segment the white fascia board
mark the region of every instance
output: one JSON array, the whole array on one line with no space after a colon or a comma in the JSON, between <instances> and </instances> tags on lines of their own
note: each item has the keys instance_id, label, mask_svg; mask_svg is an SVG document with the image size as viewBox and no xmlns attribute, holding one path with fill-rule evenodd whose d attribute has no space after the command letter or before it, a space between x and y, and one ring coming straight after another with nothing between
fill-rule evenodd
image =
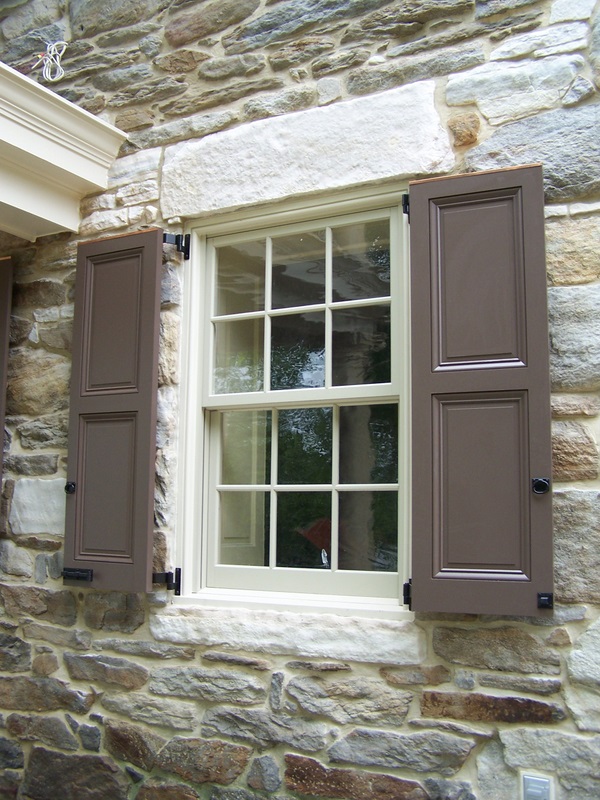
<instances>
[{"instance_id":1,"label":"white fascia board","mask_svg":"<svg viewBox=\"0 0 600 800\"><path fill-rule=\"evenodd\" d=\"M35 220L47 219L55 230L57 213L52 207L55 202L60 207L65 205L65 197L74 196L77 206L80 199L91 192L106 189L108 171L117 155L126 134L0 62L0 169L6 178L20 174L18 215L26 225L27 203L31 204L32 228L24 238L31 239L43 234ZM13 184L3 182L3 204L12 206ZM30 187L34 190L29 201L24 199L29 182L22 177L28 173L35 175L38 183ZM69 224L58 223L58 230L77 230L79 222L73 223L71 212L67 212ZM39 184L46 184L43 193L46 210L40 209ZM57 200L47 200L53 185L56 189ZM0 229L4 229L4 214L0 214Z\"/></svg>"}]
</instances>

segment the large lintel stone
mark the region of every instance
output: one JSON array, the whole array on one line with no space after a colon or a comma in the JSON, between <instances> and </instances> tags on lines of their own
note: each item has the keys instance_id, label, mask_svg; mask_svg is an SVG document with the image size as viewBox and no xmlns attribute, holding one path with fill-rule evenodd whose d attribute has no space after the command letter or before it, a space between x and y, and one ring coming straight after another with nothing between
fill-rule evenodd
<instances>
[{"instance_id":1,"label":"large lintel stone","mask_svg":"<svg viewBox=\"0 0 600 800\"><path fill-rule=\"evenodd\" d=\"M166 150L161 202L164 217L191 216L316 192L398 178L424 176L449 172L455 163L447 132L442 125L434 104L434 81L424 81L393 90L328 106L257 121L208 136L200 140L173 145Z\"/></svg>"}]
</instances>

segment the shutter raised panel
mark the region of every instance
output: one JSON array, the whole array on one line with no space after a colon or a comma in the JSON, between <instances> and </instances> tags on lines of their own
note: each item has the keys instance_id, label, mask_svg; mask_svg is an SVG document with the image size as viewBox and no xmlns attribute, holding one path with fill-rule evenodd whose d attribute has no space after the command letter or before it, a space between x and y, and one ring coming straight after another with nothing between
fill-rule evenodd
<instances>
[{"instance_id":1,"label":"shutter raised panel","mask_svg":"<svg viewBox=\"0 0 600 800\"><path fill-rule=\"evenodd\" d=\"M93 571L93 582L80 584L103 590L151 591L156 440L156 419L161 268L162 264L162 230L156 230L81 244L78 251L69 429L68 482L75 483L75 491L67 496L65 567Z\"/></svg>"},{"instance_id":2,"label":"shutter raised panel","mask_svg":"<svg viewBox=\"0 0 600 800\"><path fill-rule=\"evenodd\" d=\"M549 612L538 608L538 593L553 592L551 493L533 494L532 479L551 477L549 354L546 296L542 170L536 166L410 183L410 208L412 339L413 535L412 608L417 611L496 614L537 615Z\"/></svg>"},{"instance_id":3,"label":"shutter raised panel","mask_svg":"<svg viewBox=\"0 0 600 800\"><path fill-rule=\"evenodd\" d=\"M10 334L10 322L12 299L13 268L11 258L0 258L0 437L0 477L2 472L3 458L4 431L6 404L7 371Z\"/></svg>"}]
</instances>

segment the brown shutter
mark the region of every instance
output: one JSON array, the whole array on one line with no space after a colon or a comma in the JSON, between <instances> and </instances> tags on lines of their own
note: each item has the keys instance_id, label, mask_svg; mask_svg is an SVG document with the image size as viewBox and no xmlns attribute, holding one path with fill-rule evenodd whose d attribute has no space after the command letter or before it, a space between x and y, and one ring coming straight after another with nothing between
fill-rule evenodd
<instances>
[{"instance_id":1,"label":"brown shutter","mask_svg":"<svg viewBox=\"0 0 600 800\"><path fill-rule=\"evenodd\" d=\"M551 492L534 494L532 480L551 476L549 354L546 297L542 171L540 165L416 182L410 184L410 207L413 400L413 537L413 610L495 614L539 615L538 593L552 593L552 531Z\"/></svg>"},{"instance_id":2,"label":"brown shutter","mask_svg":"<svg viewBox=\"0 0 600 800\"><path fill-rule=\"evenodd\" d=\"M0 258L0 437L0 479L2 472L5 416L6 404L6 387L8 354L10 334L10 323L12 292L12 283L13 271L11 258Z\"/></svg>"},{"instance_id":3,"label":"brown shutter","mask_svg":"<svg viewBox=\"0 0 600 800\"><path fill-rule=\"evenodd\" d=\"M135 591L150 591L152 579L153 509L156 443L156 411L161 268L162 262L162 230L153 230L143 233L101 240L81 245L78 252L71 394L67 488L74 483L74 491L67 494L65 569L93 570L91 586L100 589Z\"/></svg>"}]
</instances>

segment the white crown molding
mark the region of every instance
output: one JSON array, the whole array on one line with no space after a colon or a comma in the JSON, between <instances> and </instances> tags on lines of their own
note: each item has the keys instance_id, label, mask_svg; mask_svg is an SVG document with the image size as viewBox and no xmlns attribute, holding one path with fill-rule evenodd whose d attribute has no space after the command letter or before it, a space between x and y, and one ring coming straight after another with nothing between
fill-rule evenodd
<instances>
[{"instance_id":1,"label":"white crown molding","mask_svg":"<svg viewBox=\"0 0 600 800\"><path fill-rule=\"evenodd\" d=\"M58 95L0 62L0 184L3 188L0 210L0 230L34 241L39 236L66 230L77 231L79 226L79 202L86 194L106 188L108 171L126 137L125 133L62 98Z\"/></svg>"}]
</instances>

